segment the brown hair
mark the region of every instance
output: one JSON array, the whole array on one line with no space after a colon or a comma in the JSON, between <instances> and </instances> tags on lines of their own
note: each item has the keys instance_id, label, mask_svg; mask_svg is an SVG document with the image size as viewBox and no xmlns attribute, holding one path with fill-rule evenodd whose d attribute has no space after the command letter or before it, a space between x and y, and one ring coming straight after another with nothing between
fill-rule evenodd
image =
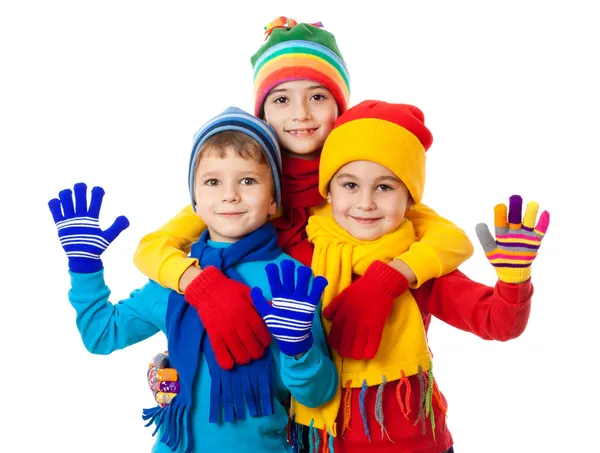
<instances>
[{"instance_id":1,"label":"brown hair","mask_svg":"<svg viewBox=\"0 0 600 453\"><path fill-rule=\"evenodd\" d=\"M258 142L248 135L240 131L232 130L227 130L218 133L208 138L202 145L198 152L198 156L196 161L195 170L197 170L199 163L203 157L208 155L215 156L219 158L225 158L228 148L232 148L239 156L246 160L253 160L261 164L268 165L267 159L261 147Z\"/></svg>"}]
</instances>

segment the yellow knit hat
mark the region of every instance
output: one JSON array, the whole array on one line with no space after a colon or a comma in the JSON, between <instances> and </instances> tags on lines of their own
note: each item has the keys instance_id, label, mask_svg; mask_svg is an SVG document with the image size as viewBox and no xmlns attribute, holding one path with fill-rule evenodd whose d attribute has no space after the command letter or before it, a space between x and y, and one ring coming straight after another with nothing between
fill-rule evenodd
<instances>
[{"instance_id":1,"label":"yellow knit hat","mask_svg":"<svg viewBox=\"0 0 600 453\"><path fill-rule=\"evenodd\" d=\"M338 118L324 145L320 159L319 176L319 190L323 198L327 196L329 184L334 175L342 166L353 161L364 160L378 163L388 168L406 185L414 202L419 204L423 194L425 179L426 152L432 144L433 137L424 123L424 116L421 110L414 106L405 104L392 104L381 101L367 100L349 109Z\"/></svg>"}]
</instances>

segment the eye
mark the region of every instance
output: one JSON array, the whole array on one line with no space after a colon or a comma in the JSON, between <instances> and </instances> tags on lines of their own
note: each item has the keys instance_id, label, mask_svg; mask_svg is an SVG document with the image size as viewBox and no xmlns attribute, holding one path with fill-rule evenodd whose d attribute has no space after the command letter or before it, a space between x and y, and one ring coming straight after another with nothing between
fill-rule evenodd
<instances>
[{"instance_id":1,"label":"eye","mask_svg":"<svg viewBox=\"0 0 600 453\"><path fill-rule=\"evenodd\" d=\"M241 184L244 185L252 185L257 183L257 181L253 178L247 177L249 178L244 178L241 180Z\"/></svg>"},{"instance_id":2,"label":"eye","mask_svg":"<svg viewBox=\"0 0 600 453\"><path fill-rule=\"evenodd\" d=\"M283 104L289 101L288 100L286 97L282 96L275 98L271 101L275 104Z\"/></svg>"},{"instance_id":3,"label":"eye","mask_svg":"<svg viewBox=\"0 0 600 453\"><path fill-rule=\"evenodd\" d=\"M379 184L381 185L378 185L376 190L379 191L389 191L394 189L388 185L384 184Z\"/></svg>"},{"instance_id":4,"label":"eye","mask_svg":"<svg viewBox=\"0 0 600 453\"><path fill-rule=\"evenodd\" d=\"M325 100L326 98L326 96L322 94L318 93L319 94L314 94L311 96L311 100L320 101Z\"/></svg>"},{"instance_id":5,"label":"eye","mask_svg":"<svg viewBox=\"0 0 600 453\"><path fill-rule=\"evenodd\" d=\"M343 187L349 190L354 190L358 188L358 186L356 183L352 182L347 182L342 184Z\"/></svg>"},{"instance_id":6,"label":"eye","mask_svg":"<svg viewBox=\"0 0 600 453\"><path fill-rule=\"evenodd\" d=\"M213 177L213 179L209 179L204 182L205 185L210 186L216 186L220 184L220 182L218 179L214 179Z\"/></svg>"}]
</instances>

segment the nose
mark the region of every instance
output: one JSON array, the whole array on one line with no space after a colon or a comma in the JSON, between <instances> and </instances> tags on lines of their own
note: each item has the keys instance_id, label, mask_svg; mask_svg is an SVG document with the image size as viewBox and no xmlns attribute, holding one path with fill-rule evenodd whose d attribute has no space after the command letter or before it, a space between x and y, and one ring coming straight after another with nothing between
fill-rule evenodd
<instances>
[{"instance_id":1,"label":"nose","mask_svg":"<svg viewBox=\"0 0 600 453\"><path fill-rule=\"evenodd\" d=\"M294 113L294 118L293 116L294 121L301 121L299 122L305 121L309 119L311 115L310 113L310 109L307 101L300 101L296 103Z\"/></svg>"},{"instance_id":2,"label":"nose","mask_svg":"<svg viewBox=\"0 0 600 453\"><path fill-rule=\"evenodd\" d=\"M236 188L233 184L223 184L223 190L221 195L221 199L223 203L235 203L240 201L240 197L239 193Z\"/></svg>"},{"instance_id":3,"label":"nose","mask_svg":"<svg viewBox=\"0 0 600 453\"><path fill-rule=\"evenodd\" d=\"M375 209L376 205L374 200L373 193L369 190L362 190L359 194L359 198L357 208L364 211L370 211Z\"/></svg>"}]
</instances>

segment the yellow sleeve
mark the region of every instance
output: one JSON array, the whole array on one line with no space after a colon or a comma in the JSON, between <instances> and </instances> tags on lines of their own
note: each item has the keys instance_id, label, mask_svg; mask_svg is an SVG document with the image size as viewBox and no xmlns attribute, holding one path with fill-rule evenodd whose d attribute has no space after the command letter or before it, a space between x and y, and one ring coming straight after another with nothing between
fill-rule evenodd
<instances>
[{"instance_id":1,"label":"yellow sleeve","mask_svg":"<svg viewBox=\"0 0 600 453\"><path fill-rule=\"evenodd\" d=\"M417 288L427 281L448 274L473 255L473 245L465 232L448 220L440 216L432 209L421 203L414 206L408 210L406 216L412 223L418 240L405 253L395 258L403 261L416 274L417 280L411 287Z\"/></svg>"},{"instance_id":2,"label":"yellow sleeve","mask_svg":"<svg viewBox=\"0 0 600 453\"><path fill-rule=\"evenodd\" d=\"M179 281L182 274L192 265L197 265L197 260L187 257L190 246L198 240L202 232L206 229L206 225L198 215L193 211L192 206L188 205L166 224L157 230L143 237L138 246L134 256L134 264L139 270L151 279L164 286L179 292Z\"/></svg>"}]
</instances>

